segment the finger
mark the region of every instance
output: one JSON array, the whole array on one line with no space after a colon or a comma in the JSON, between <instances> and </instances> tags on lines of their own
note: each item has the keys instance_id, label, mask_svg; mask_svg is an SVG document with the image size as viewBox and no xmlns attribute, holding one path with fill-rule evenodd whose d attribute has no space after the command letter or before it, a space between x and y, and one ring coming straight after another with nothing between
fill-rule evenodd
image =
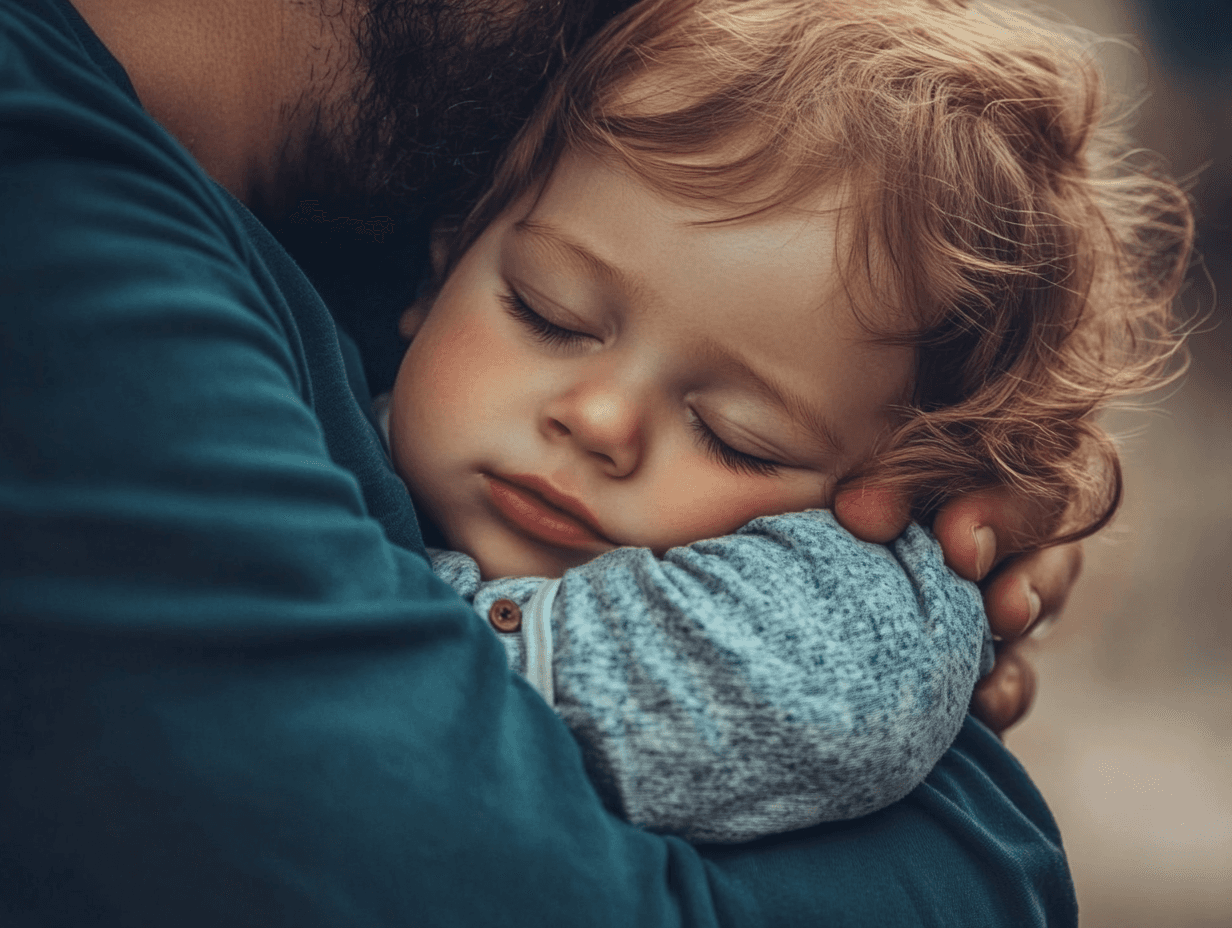
<instances>
[{"instance_id":1,"label":"finger","mask_svg":"<svg viewBox=\"0 0 1232 928\"><path fill-rule=\"evenodd\" d=\"M945 553L947 563L958 575L977 582L985 578L998 562L1022 549L1021 540L1029 536L1033 528L1047 523L1049 515L1045 508L1036 503L1004 490L988 490L955 498L940 509L932 527Z\"/></svg>"},{"instance_id":2,"label":"finger","mask_svg":"<svg viewBox=\"0 0 1232 928\"><path fill-rule=\"evenodd\" d=\"M1034 701L1036 690L1036 674L1030 662L1017 646L1010 644L999 649L996 663L992 671L976 685L971 702L971 712L992 730L999 735L1024 718Z\"/></svg>"},{"instance_id":3,"label":"finger","mask_svg":"<svg viewBox=\"0 0 1232 928\"><path fill-rule=\"evenodd\" d=\"M1013 639L1025 634L1042 621L1057 615L1064 606L1082 568L1083 552L1080 542L1048 548L1016 558L1004 565L984 589L985 607L993 633L1005 639Z\"/></svg>"},{"instance_id":4,"label":"finger","mask_svg":"<svg viewBox=\"0 0 1232 928\"><path fill-rule=\"evenodd\" d=\"M888 490L872 488L852 487L840 491L835 498L833 509L836 518L845 529L864 541L881 544L887 543L900 535L906 527L909 520L909 503L903 494Z\"/></svg>"}]
</instances>

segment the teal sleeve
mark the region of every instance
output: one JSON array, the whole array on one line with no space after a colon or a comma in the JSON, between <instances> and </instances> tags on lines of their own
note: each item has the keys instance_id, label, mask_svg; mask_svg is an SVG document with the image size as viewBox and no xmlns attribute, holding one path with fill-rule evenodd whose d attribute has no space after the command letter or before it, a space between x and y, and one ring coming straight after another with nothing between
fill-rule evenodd
<instances>
[{"instance_id":1,"label":"teal sleeve","mask_svg":"<svg viewBox=\"0 0 1232 928\"><path fill-rule=\"evenodd\" d=\"M338 347L308 296L283 286L260 253L246 218L99 72L35 1L0 0L0 812L0 924L8 926L312 926L1007 925L1064 924L1073 900L1059 837L1036 791L996 741L972 723L924 786L877 817L725 850L642 833L602 809L566 729L526 684L511 678L497 643L471 610L427 568L410 508L362 442L375 440L350 396Z\"/></svg>"}]
</instances>

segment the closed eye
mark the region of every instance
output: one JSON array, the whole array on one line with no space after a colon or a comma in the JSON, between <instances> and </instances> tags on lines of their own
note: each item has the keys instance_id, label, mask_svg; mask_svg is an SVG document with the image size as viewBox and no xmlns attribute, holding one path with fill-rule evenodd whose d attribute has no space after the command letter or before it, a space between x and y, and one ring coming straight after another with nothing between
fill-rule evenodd
<instances>
[{"instance_id":1,"label":"closed eye","mask_svg":"<svg viewBox=\"0 0 1232 928\"><path fill-rule=\"evenodd\" d=\"M511 290L499 296L510 314L530 331L535 339L545 345L552 347L574 345L584 340L594 340L591 335L557 325L546 319L529 306L515 291Z\"/></svg>"},{"instance_id":2,"label":"closed eye","mask_svg":"<svg viewBox=\"0 0 1232 928\"><path fill-rule=\"evenodd\" d=\"M699 417L694 414L691 424L699 442L711 458L737 473L758 476L776 476L782 468L781 464L740 451L727 444Z\"/></svg>"}]
</instances>

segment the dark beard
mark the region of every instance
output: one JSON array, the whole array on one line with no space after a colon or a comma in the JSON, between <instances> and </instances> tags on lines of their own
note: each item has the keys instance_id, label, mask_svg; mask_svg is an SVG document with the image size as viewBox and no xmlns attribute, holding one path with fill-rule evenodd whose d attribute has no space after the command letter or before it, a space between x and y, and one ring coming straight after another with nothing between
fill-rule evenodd
<instances>
[{"instance_id":1,"label":"dark beard","mask_svg":"<svg viewBox=\"0 0 1232 928\"><path fill-rule=\"evenodd\" d=\"M510 0L369 0L369 14L354 37L362 80L338 113L316 108L306 142L286 155L278 197L252 205L304 270L342 328L356 340L363 358L372 394L389 390L404 349L395 333L399 314L415 297L417 284L428 275L428 226L439 214L462 214L483 189L505 144L510 140L565 57L631 0L531 0L514 16L492 13Z\"/></svg>"},{"instance_id":2,"label":"dark beard","mask_svg":"<svg viewBox=\"0 0 1232 928\"><path fill-rule=\"evenodd\" d=\"M462 209L480 193L504 145L512 138L566 54L628 2L622 0L420 0L370 0L355 37L363 77L348 104L350 119L318 118L301 158L306 170L300 189L308 190L327 214L344 210L350 216L387 216L396 222Z\"/></svg>"}]
</instances>

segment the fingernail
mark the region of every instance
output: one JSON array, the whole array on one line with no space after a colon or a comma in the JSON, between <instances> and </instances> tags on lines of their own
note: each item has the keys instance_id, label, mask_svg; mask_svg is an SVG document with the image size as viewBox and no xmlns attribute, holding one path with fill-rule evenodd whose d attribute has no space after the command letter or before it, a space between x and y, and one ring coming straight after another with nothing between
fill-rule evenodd
<instances>
[{"instance_id":1,"label":"fingernail","mask_svg":"<svg viewBox=\"0 0 1232 928\"><path fill-rule=\"evenodd\" d=\"M1047 637L1051 632L1056 621L1056 616L1050 616L1041 620L1032 627L1028 637L1038 640Z\"/></svg>"},{"instance_id":2,"label":"fingernail","mask_svg":"<svg viewBox=\"0 0 1232 928\"><path fill-rule=\"evenodd\" d=\"M1028 609L1028 617L1024 629L1029 628L1039 617L1041 610L1041 599L1037 591L1024 582L1026 589L1025 597Z\"/></svg>"},{"instance_id":3,"label":"fingernail","mask_svg":"<svg viewBox=\"0 0 1232 928\"><path fill-rule=\"evenodd\" d=\"M976 579L981 581L991 568L996 552L996 535L992 528L985 526L979 526L972 529L977 552Z\"/></svg>"}]
</instances>

